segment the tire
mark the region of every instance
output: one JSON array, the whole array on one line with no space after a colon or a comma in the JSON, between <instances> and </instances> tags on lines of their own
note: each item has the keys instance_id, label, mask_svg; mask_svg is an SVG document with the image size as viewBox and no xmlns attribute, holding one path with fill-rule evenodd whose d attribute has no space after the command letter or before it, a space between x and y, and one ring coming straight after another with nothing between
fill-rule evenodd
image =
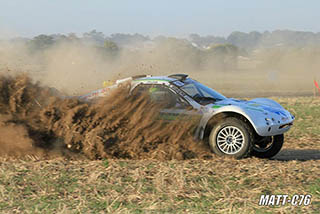
<instances>
[{"instance_id":1,"label":"tire","mask_svg":"<svg viewBox=\"0 0 320 214\"><path fill-rule=\"evenodd\" d=\"M252 154L254 156L261 158L270 158L278 154L282 147L284 142L284 135L282 134L280 135L278 135L270 137L270 141L271 145L266 148L261 148L256 145L257 144L253 145Z\"/></svg>"},{"instance_id":2,"label":"tire","mask_svg":"<svg viewBox=\"0 0 320 214\"><path fill-rule=\"evenodd\" d=\"M250 154L252 148L253 136L252 130L248 124L241 120L233 117L229 117L217 122L214 126L210 134L209 139L209 144L212 151L216 154L220 156L224 155L233 157L239 159L246 157Z\"/></svg>"}]
</instances>

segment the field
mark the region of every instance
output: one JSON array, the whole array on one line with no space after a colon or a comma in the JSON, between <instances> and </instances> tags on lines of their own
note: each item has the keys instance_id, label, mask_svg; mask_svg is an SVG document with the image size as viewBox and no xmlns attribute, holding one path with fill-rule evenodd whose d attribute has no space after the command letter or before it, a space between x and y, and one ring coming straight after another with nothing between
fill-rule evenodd
<instances>
[{"instance_id":1,"label":"field","mask_svg":"<svg viewBox=\"0 0 320 214\"><path fill-rule=\"evenodd\" d=\"M30 156L23 159L2 158L0 165L0 213L7 213L140 213L318 213L320 207L320 98L304 97L285 98L273 97L297 117L294 126L286 135L285 145L281 153L272 160L265 160L254 158L248 158L241 160L214 157L208 160L200 160L196 159L180 161L176 160L165 161L151 160L138 160L106 159L93 161L85 159L70 159L58 158L45 160ZM295 194L312 194L311 205L307 206L293 206L289 204L285 206L263 207L258 205L261 194L287 194L291 197Z\"/></svg>"}]
</instances>

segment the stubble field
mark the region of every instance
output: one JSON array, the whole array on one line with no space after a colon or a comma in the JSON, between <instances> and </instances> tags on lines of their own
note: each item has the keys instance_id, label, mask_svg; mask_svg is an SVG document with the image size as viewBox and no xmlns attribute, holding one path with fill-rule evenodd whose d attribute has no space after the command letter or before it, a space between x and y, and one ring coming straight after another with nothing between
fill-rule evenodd
<instances>
[{"instance_id":1,"label":"stubble field","mask_svg":"<svg viewBox=\"0 0 320 214\"><path fill-rule=\"evenodd\" d=\"M213 156L211 159L169 160L146 159L142 160L111 159L91 160L84 158L71 158L59 157L48 159L31 155L20 158L2 157L0 165L0 213L135 213L318 213L320 207L320 98L306 97L272 97L296 116L296 120L293 127L285 136L285 143L281 153L271 160L252 158L237 160ZM258 205L261 194L287 194L291 197L295 194L312 194L311 205L307 206L292 206L292 205L264 207Z\"/></svg>"}]
</instances>

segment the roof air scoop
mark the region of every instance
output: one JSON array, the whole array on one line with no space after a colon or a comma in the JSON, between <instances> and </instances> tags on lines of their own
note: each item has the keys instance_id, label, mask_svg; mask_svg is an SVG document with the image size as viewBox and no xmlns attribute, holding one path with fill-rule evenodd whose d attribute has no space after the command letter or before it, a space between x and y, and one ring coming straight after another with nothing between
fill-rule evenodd
<instances>
[{"instance_id":1,"label":"roof air scoop","mask_svg":"<svg viewBox=\"0 0 320 214\"><path fill-rule=\"evenodd\" d=\"M175 79L180 80L182 81L184 80L189 76L187 74L174 74L167 76L173 78Z\"/></svg>"}]
</instances>

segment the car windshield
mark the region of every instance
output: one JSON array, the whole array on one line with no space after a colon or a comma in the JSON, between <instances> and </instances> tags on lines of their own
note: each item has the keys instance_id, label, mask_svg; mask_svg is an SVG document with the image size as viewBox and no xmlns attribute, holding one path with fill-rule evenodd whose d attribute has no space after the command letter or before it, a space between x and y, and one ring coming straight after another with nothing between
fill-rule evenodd
<instances>
[{"instance_id":1,"label":"car windshield","mask_svg":"<svg viewBox=\"0 0 320 214\"><path fill-rule=\"evenodd\" d=\"M213 102L217 100L221 100L226 99L226 97L210 88L196 81L191 79L188 79L183 82L185 83L181 88L182 90L197 101L198 102L202 103L203 102Z\"/></svg>"}]
</instances>

